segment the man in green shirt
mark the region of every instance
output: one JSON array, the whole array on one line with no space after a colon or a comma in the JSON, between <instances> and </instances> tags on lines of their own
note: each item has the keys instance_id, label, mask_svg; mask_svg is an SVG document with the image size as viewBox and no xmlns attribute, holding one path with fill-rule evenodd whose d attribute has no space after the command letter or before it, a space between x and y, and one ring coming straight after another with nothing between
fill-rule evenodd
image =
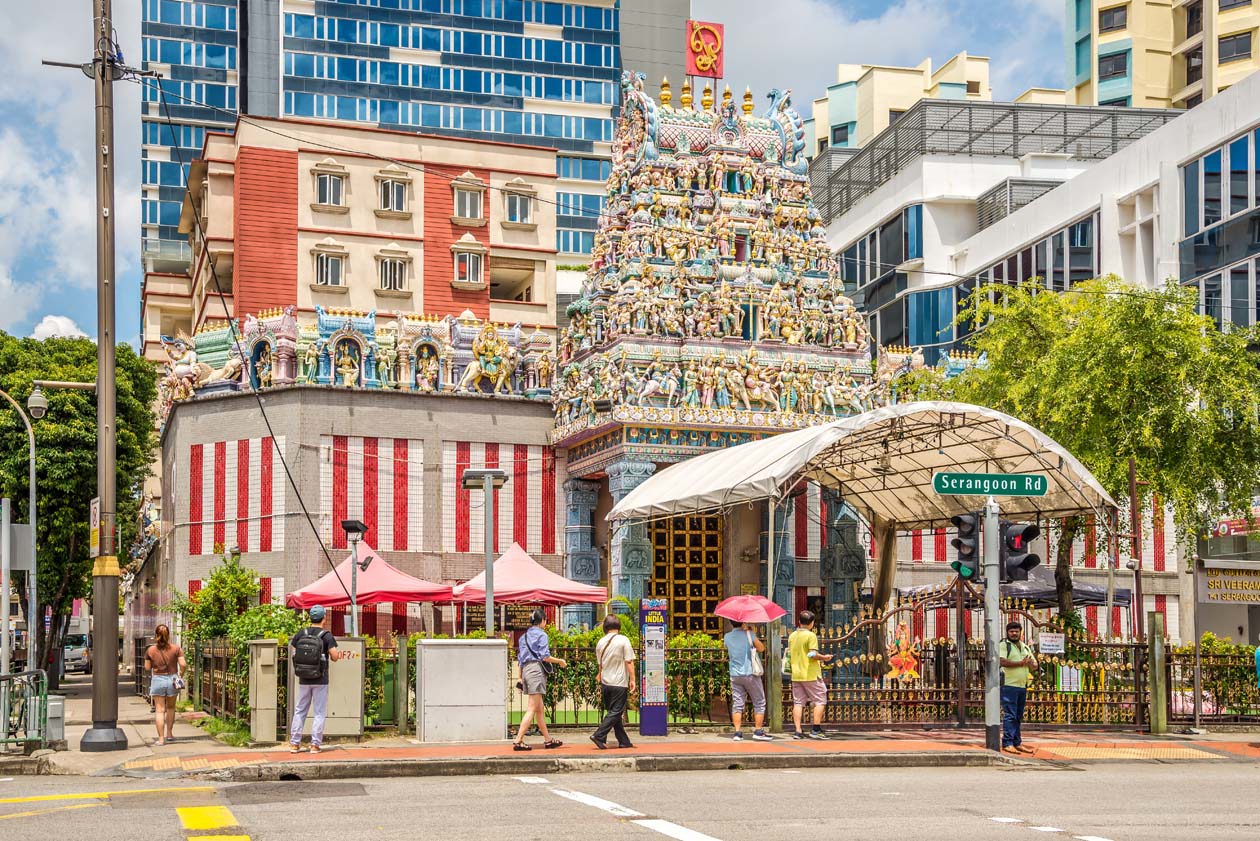
<instances>
[{"instance_id":1,"label":"man in green shirt","mask_svg":"<svg viewBox=\"0 0 1260 841\"><path fill-rule=\"evenodd\" d=\"M1022 747L1021 723L1024 714L1030 670L1036 668L1037 662L1031 648L1022 641L1022 627L1017 621L1010 621L1006 628L1006 638L1000 642L999 649L1002 683L1000 691L1002 712L1002 752L1017 754L1033 753L1031 749Z\"/></svg>"}]
</instances>

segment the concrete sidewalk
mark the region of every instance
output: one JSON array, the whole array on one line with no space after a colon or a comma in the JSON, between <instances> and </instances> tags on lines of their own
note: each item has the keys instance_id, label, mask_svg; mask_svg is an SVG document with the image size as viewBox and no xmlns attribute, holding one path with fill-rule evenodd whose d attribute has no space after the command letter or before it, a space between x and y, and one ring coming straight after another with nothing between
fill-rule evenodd
<instances>
[{"instance_id":1,"label":"concrete sidewalk","mask_svg":"<svg viewBox=\"0 0 1260 841\"><path fill-rule=\"evenodd\" d=\"M183 717L176 721L174 743L156 747L156 730L148 704L131 693L130 681L120 677L119 723L130 741L127 751L91 754L78 752L79 741L90 724L91 698L90 679L76 676L62 685L67 699L67 740L70 750L24 760L24 767L8 766L6 773L37 773L150 777L206 776L231 780L318 779L391 776L421 776L496 773L526 775L578 770L708 770L732 768L971 766L1112 761L1163 761L1254 762L1260 759L1260 738L1234 733L1156 738L1132 733L1028 730L1026 744L1035 751L1024 758L986 752L981 729L831 731L827 741L797 741L779 734L774 742L732 741L728 730L636 738L634 750L599 750L588 741L589 730L554 730L566 744L556 750L543 750L536 736L531 752L514 752L508 741L461 744L424 744L407 737L378 737L359 743L326 745L322 755L290 754L284 745L245 749L228 746L213 739Z\"/></svg>"}]
</instances>

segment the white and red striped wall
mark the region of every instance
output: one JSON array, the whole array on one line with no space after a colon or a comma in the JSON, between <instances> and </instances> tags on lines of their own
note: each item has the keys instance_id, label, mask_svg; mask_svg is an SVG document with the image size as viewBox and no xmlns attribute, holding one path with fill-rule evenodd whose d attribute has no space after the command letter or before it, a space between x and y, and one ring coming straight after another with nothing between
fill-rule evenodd
<instances>
[{"instance_id":1,"label":"white and red striped wall","mask_svg":"<svg viewBox=\"0 0 1260 841\"><path fill-rule=\"evenodd\" d=\"M241 439L190 445L188 454L186 527L188 554L194 556L214 553L216 544L224 547L239 546L243 553L283 551L284 545L285 505L285 481L281 458L285 448L284 437Z\"/></svg>"},{"instance_id":2,"label":"white and red striped wall","mask_svg":"<svg viewBox=\"0 0 1260 841\"><path fill-rule=\"evenodd\" d=\"M339 524L346 519L360 520L369 528L363 540L378 551L417 552L422 549L424 499L423 494L423 446L419 439L324 435L320 444L320 517L321 539L334 550L348 548L346 534Z\"/></svg>"},{"instance_id":3,"label":"white and red striped wall","mask_svg":"<svg viewBox=\"0 0 1260 841\"><path fill-rule=\"evenodd\" d=\"M553 447L521 444L444 441L442 458L442 492L443 552L482 552L485 538L485 512L481 492L462 489L461 480L465 469L498 468L508 473L508 482L501 490L495 491L496 530L494 551L503 552L516 541L528 552L538 554L557 554L563 551L563 477Z\"/></svg>"}]
</instances>

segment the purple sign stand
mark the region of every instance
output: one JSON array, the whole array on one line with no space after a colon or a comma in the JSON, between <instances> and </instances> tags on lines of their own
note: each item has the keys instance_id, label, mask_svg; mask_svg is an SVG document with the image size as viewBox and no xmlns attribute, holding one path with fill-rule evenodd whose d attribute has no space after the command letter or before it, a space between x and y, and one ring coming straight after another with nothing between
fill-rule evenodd
<instances>
[{"instance_id":1,"label":"purple sign stand","mask_svg":"<svg viewBox=\"0 0 1260 841\"><path fill-rule=\"evenodd\" d=\"M666 639L668 628L668 602L664 599L641 599L640 625L643 650L642 661L642 678L640 682L640 734L646 736L667 736L668 708L666 688Z\"/></svg>"}]
</instances>

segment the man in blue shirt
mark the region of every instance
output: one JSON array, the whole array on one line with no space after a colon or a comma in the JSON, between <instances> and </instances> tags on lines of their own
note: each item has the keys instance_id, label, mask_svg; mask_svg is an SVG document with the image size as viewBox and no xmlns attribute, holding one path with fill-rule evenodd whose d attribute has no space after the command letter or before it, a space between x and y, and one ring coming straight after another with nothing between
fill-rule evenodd
<instances>
[{"instance_id":1,"label":"man in blue shirt","mask_svg":"<svg viewBox=\"0 0 1260 841\"><path fill-rule=\"evenodd\" d=\"M755 720L755 729L752 738L758 741L769 741L773 738L763 729L766 710L766 696L764 690L760 654L765 652L765 646L757 636L751 625L746 623L735 627L723 637L728 656L733 699L732 712L735 741L742 741L742 724L743 712L750 699L753 705Z\"/></svg>"}]
</instances>

